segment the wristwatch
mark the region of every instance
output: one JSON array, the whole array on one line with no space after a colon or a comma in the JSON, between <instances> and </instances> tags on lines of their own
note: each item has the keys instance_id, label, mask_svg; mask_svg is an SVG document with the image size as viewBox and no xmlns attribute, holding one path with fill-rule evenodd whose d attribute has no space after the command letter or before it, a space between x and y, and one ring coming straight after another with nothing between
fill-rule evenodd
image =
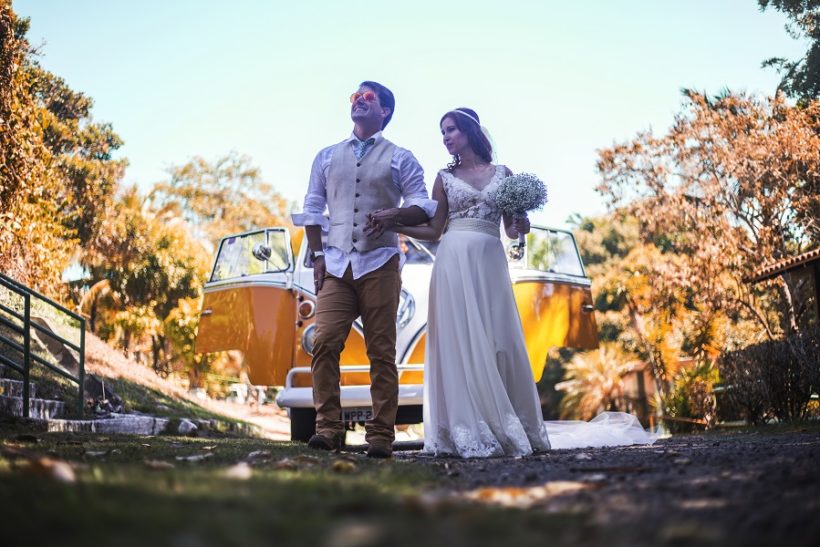
<instances>
[{"instance_id":1,"label":"wristwatch","mask_svg":"<svg viewBox=\"0 0 820 547\"><path fill-rule=\"evenodd\" d=\"M323 257L324 256L324 252L322 251L311 251L311 256L313 261L314 260L319 257Z\"/></svg>"}]
</instances>

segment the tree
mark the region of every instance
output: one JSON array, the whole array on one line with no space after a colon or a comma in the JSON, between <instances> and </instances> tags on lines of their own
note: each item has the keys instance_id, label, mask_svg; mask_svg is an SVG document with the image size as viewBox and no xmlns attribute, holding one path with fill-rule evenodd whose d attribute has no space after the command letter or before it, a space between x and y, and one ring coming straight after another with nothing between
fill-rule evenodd
<instances>
[{"instance_id":1,"label":"tree","mask_svg":"<svg viewBox=\"0 0 820 547\"><path fill-rule=\"evenodd\" d=\"M639 220L641 242L654 244L666 256L677 258L665 268L648 263L653 272L653 285L664 287L668 305L676 300L698 313L699 323L706 332L713 328L721 313L735 321L750 317L769 338L799 330L800 316L794 301L794 288L781 279L770 282L779 290L774 296L763 286L750 286L744 281L761 265L817 246L820 242L820 104L813 101L798 109L787 105L782 94L768 100L728 93L714 98L687 89L684 108L667 135L657 137L648 132L638 135L633 141L601 151L597 168L603 179L597 190L608 198L612 207L623 208Z\"/></svg>"},{"instance_id":2,"label":"tree","mask_svg":"<svg viewBox=\"0 0 820 547\"><path fill-rule=\"evenodd\" d=\"M92 99L69 88L63 80L41 68L37 61L38 52L29 47L25 37L29 27L28 20L17 18L7 1L0 4L0 269L22 281L54 297L63 297L62 273L80 247L88 246L100 230L115 189L125 167L125 160L115 160L111 155L122 143L109 124L95 123L91 116Z\"/></svg>"},{"instance_id":3,"label":"tree","mask_svg":"<svg viewBox=\"0 0 820 547\"><path fill-rule=\"evenodd\" d=\"M4 1L0 6L0 270L51 294L56 290L53 279L48 279L49 275L63 264L71 246L65 242L65 235L59 227L51 225L55 212L52 204L40 198L42 194L54 189L57 183L48 168L50 155L42 140L38 122L39 108L32 93L27 63L30 53L25 37L29 21L18 19L8 3Z\"/></svg>"},{"instance_id":4,"label":"tree","mask_svg":"<svg viewBox=\"0 0 820 547\"><path fill-rule=\"evenodd\" d=\"M790 21L785 30L795 39L804 38L810 41L809 49L803 58L793 61L777 57L769 59L763 62L763 67L774 66L783 77L778 88L789 96L803 101L820 98L820 0L758 0L759 10L764 11L770 6L784 13Z\"/></svg>"},{"instance_id":5,"label":"tree","mask_svg":"<svg viewBox=\"0 0 820 547\"><path fill-rule=\"evenodd\" d=\"M166 374L194 363L185 352L194 352L191 344L174 347L172 341L184 339L177 335L169 339L167 328L171 316L175 325L182 325L198 314L188 300L199 298L210 268L209 254L201 242L193 237L187 224L182 219L157 214L146 207L146 201L133 186L123 192L106 222L107 231L95 241L94 248L83 257L83 264L94 282L82 304L97 332L136 357L147 356L153 369Z\"/></svg>"},{"instance_id":6,"label":"tree","mask_svg":"<svg viewBox=\"0 0 820 547\"><path fill-rule=\"evenodd\" d=\"M231 153L211 163L200 157L196 157L184 165L172 167L169 171L170 179L155 185L148 198L150 207L160 215L172 215L184 218L193 228L195 236L207 239L216 245L221 238L229 234L242 232L274 225L283 225L287 223L287 202L271 185L260 180L259 169L251 165L250 158Z\"/></svg>"}]
</instances>

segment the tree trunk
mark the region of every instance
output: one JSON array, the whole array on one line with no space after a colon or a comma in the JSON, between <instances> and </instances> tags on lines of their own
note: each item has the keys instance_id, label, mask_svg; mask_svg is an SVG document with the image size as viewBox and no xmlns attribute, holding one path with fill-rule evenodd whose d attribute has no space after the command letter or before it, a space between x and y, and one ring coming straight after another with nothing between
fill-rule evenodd
<instances>
[{"instance_id":1,"label":"tree trunk","mask_svg":"<svg viewBox=\"0 0 820 547\"><path fill-rule=\"evenodd\" d=\"M780 287L786 306L786 317L788 321L788 328L787 335L798 334L800 330L797 319L797 315L794 302L794 289L790 283L790 275L786 273L781 274L782 283Z\"/></svg>"}]
</instances>

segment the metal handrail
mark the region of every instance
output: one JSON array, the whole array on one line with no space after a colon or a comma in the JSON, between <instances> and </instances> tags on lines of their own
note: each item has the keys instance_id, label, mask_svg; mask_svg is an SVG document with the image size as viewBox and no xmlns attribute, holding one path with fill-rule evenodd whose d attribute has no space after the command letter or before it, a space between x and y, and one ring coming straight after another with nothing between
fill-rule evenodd
<instances>
[{"instance_id":1,"label":"metal handrail","mask_svg":"<svg viewBox=\"0 0 820 547\"><path fill-rule=\"evenodd\" d=\"M63 338L57 334L36 323L32 323L31 327L46 335L75 350L80 352L80 346L68 340ZM0 309L21 320L23 319L23 316L12 309L0 303Z\"/></svg>"},{"instance_id":2,"label":"metal handrail","mask_svg":"<svg viewBox=\"0 0 820 547\"><path fill-rule=\"evenodd\" d=\"M78 411L81 416L84 408L85 352L85 318L21 283L5 275L0 272L0 285L22 297L24 301L24 308L22 314L1 304L0 309L23 322L22 328L5 318L0 317L5 325L23 336L23 346L12 340L0 335L0 340L17 351L23 353L23 361L22 365L4 356L0 356L0 361L23 375L23 417L30 418L30 373L32 361L78 384ZM31 352L31 331L32 327L66 346L79 352L79 373L76 377ZM79 322L80 338L79 346L38 324L31 321L31 301L33 297L53 307Z\"/></svg>"},{"instance_id":3,"label":"metal handrail","mask_svg":"<svg viewBox=\"0 0 820 547\"><path fill-rule=\"evenodd\" d=\"M5 276L0 275L0 283L14 293L23 298L24 304L23 325L22 329L23 341L23 357L22 370L15 367L23 376L23 414L27 419L30 415L30 359L31 355L30 348L30 295L16 284L6 281ZM3 342L13 342L4 336L0 336ZM19 328L14 328L15 331L20 332ZM4 359L4 361L11 359Z\"/></svg>"},{"instance_id":4,"label":"metal handrail","mask_svg":"<svg viewBox=\"0 0 820 547\"><path fill-rule=\"evenodd\" d=\"M83 320L82 316L66 308L55 301L11 278L4 274L0 273L0 279L7 281L7 282L16 285L21 290L47 303L68 315L78 320Z\"/></svg>"}]
</instances>

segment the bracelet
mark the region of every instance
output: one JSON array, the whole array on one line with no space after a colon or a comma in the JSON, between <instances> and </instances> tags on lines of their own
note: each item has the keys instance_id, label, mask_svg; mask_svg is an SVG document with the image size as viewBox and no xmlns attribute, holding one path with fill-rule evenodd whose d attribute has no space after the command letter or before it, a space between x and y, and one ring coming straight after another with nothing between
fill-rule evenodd
<instances>
[{"instance_id":1,"label":"bracelet","mask_svg":"<svg viewBox=\"0 0 820 547\"><path fill-rule=\"evenodd\" d=\"M312 252L313 259L324 256L325 253L322 251L315 251L317 252Z\"/></svg>"}]
</instances>

